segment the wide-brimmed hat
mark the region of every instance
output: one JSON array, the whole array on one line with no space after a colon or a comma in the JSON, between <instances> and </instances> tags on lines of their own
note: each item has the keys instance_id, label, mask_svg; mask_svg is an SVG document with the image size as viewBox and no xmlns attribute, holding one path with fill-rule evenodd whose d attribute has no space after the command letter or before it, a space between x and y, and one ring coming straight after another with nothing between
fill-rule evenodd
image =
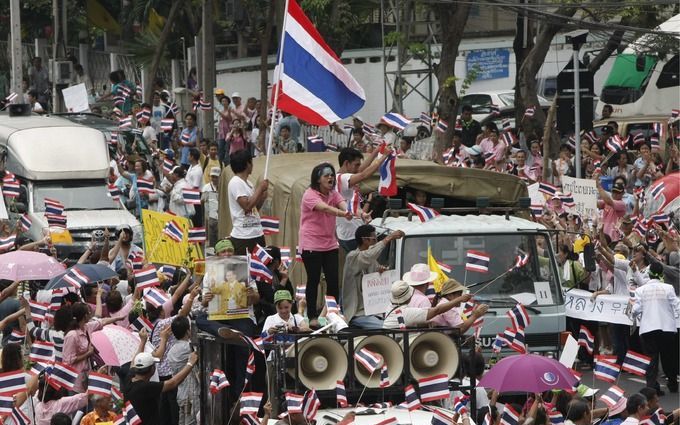
<instances>
[{"instance_id":1,"label":"wide-brimmed hat","mask_svg":"<svg viewBox=\"0 0 680 425\"><path fill-rule=\"evenodd\" d=\"M448 278L443 284L439 293L443 296L457 292L462 292L467 288L456 280L452 278Z\"/></svg>"},{"instance_id":2,"label":"wide-brimmed hat","mask_svg":"<svg viewBox=\"0 0 680 425\"><path fill-rule=\"evenodd\" d=\"M401 279L406 282L411 286L418 286L435 280L438 276L436 272L432 272L427 264L421 263L416 263L411 267L410 271L405 273Z\"/></svg>"},{"instance_id":3,"label":"wide-brimmed hat","mask_svg":"<svg viewBox=\"0 0 680 425\"><path fill-rule=\"evenodd\" d=\"M391 302L396 305L400 305L405 304L410 300L415 290L407 282L403 281L395 281L391 287Z\"/></svg>"}]
</instances>

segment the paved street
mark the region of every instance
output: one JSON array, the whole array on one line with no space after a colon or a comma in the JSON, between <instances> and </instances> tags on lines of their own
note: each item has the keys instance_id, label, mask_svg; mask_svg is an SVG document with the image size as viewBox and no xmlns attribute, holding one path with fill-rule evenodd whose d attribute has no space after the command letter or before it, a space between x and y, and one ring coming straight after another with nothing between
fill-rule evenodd
<instances>
[{"instance_id":1,"label":"paved street","mask_svg":"<svg viewBox=\"0 0 680 425\"><path fill-rule=\"evenodd\" d=\"M624 389L627 396L638 391L645 386L645 382L644 378L623 372L621 375L617 385L623 389ZM680 393L670 394L664 384L665 378L659 380L663 391L665 392L665 395L660 398L660 403L664 410L671 410L680 407ZM583 371L582 383L583 383L591 387L600 389L600 392L604 391L612 385L608 383L597 379L594 379L592 371ZM599 398L600 393L598 393Z\"/></svg>"}]
</instances>

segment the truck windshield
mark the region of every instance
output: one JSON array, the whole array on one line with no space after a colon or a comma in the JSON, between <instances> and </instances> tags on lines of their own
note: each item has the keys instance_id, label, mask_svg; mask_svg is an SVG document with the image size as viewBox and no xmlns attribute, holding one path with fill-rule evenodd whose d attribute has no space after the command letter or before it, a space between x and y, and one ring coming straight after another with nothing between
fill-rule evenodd
<instances>
[{"instance_id":1,"label":"truck windshield","mask_svg":"<svg viewBox=\"0 0 680 425\"><path fill-rule=\"evenodd\" d=\"M94 182L81 181L77 182L48 182L36 184L33 191L33 208L35 212L45 212L44 199L48 198L60 201L64 206L66 211L83 210L92 210L117 209L120 207L108 196L106 187L103 182Z\"/></svg>"},{"instance_id":2,"label":"truck windshield","mask_svg":"<svg viewBox=\"0 0 680 425\"><path fill-rule=\"evenodd\" d=\"M514 304L518 299L512 300L510 296L521 294L531 297L548 286L553 304L561 304L561 294L555 274L552 249L546 236L539 234L507 234L447 235L408 237L404 241L402 265L402 272L408 271L414 263L427 263L428 241L436 260L449 266L452 270L448 275L467 286L477 299L499 304ZM488 272L465 271L467 250L481 251L490 257ZM519 253L529 254L527 266L507 272L514 267L516 258ZM546 282L537 288L536 282ZM552 304L544 302L540 304Z\"/></svg>"}]
</instances>

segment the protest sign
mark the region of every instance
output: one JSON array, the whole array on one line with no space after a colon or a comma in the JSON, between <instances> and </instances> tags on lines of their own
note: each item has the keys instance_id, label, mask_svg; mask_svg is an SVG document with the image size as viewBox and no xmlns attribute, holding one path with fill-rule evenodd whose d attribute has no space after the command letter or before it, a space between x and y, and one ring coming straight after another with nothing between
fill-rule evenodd
<instances>
[{"instance_id":1,"label":"protest sign","mask_svg":"<svg viewBox=\"0 0 680 425\"><path fill-rule=\"evenodd\" d=\"M596 298L595 301L591 300L592 293L584 290L577 289L573 289L565 292L565 312L566 316L588 321L594 321L630 325L634 324L631 319L626 313L628 305L629 297L622 295L601 295Z\"/></svg>"},{"instance_id":2,"label":"protest sign","mask_svg":"<svg viewBox=\"0 0 680 425\"><path fill-rule=\"evenodd\" d=\"M143 209L142 214L146 260L151 263L156 263L180 266L193 266L194 260L204 258L202 247L198 244L193 243L189 244L187 240L188 229L193 226L190 220L186 218L170 214L157 212ZM173 219L182 229L183 233L183 240L180 242L175 242L163 234L163 230L166 224Z\"/></svg>"},{"instance_id":3,"label":"protest sign","mask_svg":"<svg viewBox=\"0 0 680 425\"><path fill-rule=\"evenodd\" d=\"M391 308L390 293L391 286L394 281L399 280L399 273L395 270L389 270L382 273L375 273L365 274L362 278L362 290L364 310L366 315L385 314Z\"/></svg>"},{"instance_id":4,"label":"protest sign","mask_svg":"<svg viewBox=\"0 0 680 425\"><path fill-rule=\"evenodd\" d=\"M249 311L247 297L247 283L249 279L248 266L245 256L234 256L230 257L209 257L205 263L205 276L203 282L203 294L210 293L214 296L208 305L208 320L225 320L244 319L249 317Z\"/></svg>"},{"instance_id":5,"label":"protest sign","mask_svg":"<svg viewBox=\"0 0 680 425\"><path fill-rule=\"evenodd\" d=\"M566 176L562 176L562 193L567 194L571 193L575 203L575 207L571 208L570 210L580 215L583 219L587 218L596 219L598 215L597 206L598 191L597 190L595 181L591 179L579 179Z\"/></svg>"},{"instance_id":6,"label":"protest sign","mask_svg":"<svg viewBox=\"0 0 680 425\"><path fill-rule=\"evenodd\" d=\"M545 205L546 201L545 197L539 190L539 183L535 183L527 186L528 194L531 200L531 205Z\"/></svg>"},{"instance_id":7,"label":"protest sign","mask_svg":"<svg viewBox=\"0 0 680 425\"><path fill-rule=\"evenodd\" d=\"M65 106L67 111L71 113L88 112L89 110L88 94L84 82L64 89L62 91Z\"/></svg>"}]
</instances>

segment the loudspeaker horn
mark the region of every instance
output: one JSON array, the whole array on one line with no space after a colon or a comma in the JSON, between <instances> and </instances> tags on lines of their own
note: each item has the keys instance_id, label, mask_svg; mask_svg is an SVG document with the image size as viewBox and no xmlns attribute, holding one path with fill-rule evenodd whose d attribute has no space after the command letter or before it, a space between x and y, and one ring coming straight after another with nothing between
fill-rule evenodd
<instances>
[{"instance_id":1,"label":"loudspeaker horn","mask_svg":"<svg viewBox=\"0 0 680 425\"><path fill-rule=\"evenodd\" d=\"M300 343L297 361L298 367L298 378L304 386L311 389L326 390L335 390L337 380L343 380L347 372L348 364L346 352L342 345L336 341L328 338L313 338ZM294 357L296 351L290 350L287 354L288 357ZM287 370L291 376L295 377L295 372L292 368Z\"/></svg>"},{"instance_id":2,"label":"loudspeaker horn","mask_svg":"<svg viewBox=\"0 0 680 425\"><path fill-rule=\"evenodd\" d=\"M404 364L403 355L403 350L397 342L385 335L373 335L371 336L354 338L354 348L355 352L365 348L381 356L383 360L380 362L379 369L386 362L390 384L393 384L399 379L403 371ZM369 388L379 388L380 384L380 369L376 370L372 375L360 364L359 364L351 353L354 360L355 377L361 384Z\"/></svg>"},{"instance_id":3,"label":"loudspeaker horn","mask_svg":"<svg viewBox=\"0 0 680 425\"><path fill-rule=\"evenodd\" d=\"M453 340L448 335L438 332L427 332L411 336L409 340L409 346L410 370L411 374L414 379L420 379L441 374L446 374L449 379L455 374L459 364L459 355L457 347Z\"/></svg>"}]
</instances>

